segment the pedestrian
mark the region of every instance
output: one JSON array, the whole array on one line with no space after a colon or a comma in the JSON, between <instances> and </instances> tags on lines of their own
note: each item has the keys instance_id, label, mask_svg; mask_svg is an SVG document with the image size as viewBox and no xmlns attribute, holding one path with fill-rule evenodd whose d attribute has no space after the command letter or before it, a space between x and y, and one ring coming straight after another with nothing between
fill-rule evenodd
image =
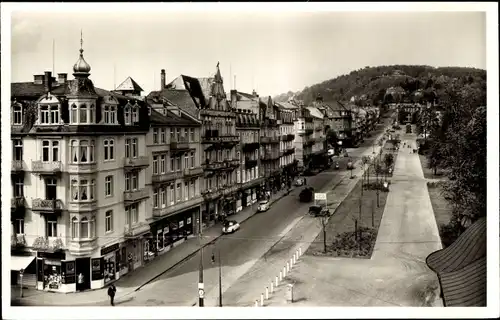
<instances>
[{"instance_id":1,"label":"pedestrian","mask_svg":"<svg viewBox=\"0 0 500 320\"><path fill-rule=\"evenodd\" d=\"M111 284L108 288L108 295L110 298L110 302L111 306L114 306L114 299L116 291L116 286L115 288L114 284Z\"/></svg>"},{"instance_id":2,"label":"pedestrian","mask_svg":"<svg viewBox=\"0 0 500 320\"><path fill-rule=\"evenodd\" d=\"M78 284L79 290L83 290L82 285L83 287L84 279L84 275L81 273L79 273L78 278Z\"/></svg>"}]
</instances>

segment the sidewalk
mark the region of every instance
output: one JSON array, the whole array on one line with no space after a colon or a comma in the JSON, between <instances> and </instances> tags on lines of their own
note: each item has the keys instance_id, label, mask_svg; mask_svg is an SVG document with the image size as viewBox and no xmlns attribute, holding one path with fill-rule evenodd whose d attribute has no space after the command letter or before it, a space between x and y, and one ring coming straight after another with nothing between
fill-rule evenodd
<instances>
[{"instance_id":1,"label":"sidewalk","mask_svg":"<svg viewBox=\"0 0 500 320\"><path fill-rule=\"evenodd\" d=\"M114 283L117 289L117 293L115 297L116 302L139 290L145 285L151 282L166 272L197 253L200 249L200 241L198 237L193 237L171 249L169 252L157 257L146 265L121 278ZM62 306L71 306L95 304L108 300L107 291L107 287L99 289L82 292L65 294L39 291L32 288L23 288L23 294L24 298L19 298L21 289L17 286L11 286L11 297L12 305L43 306L43 305ZM222 235L220 222L203 231L202 246L205 247ZM241 223L253 216L256 212L258 201L256 203L231 216L230 219ZM286 195L286 190L282 190L272 195L270 200L271 204L279 200Z\"/></svg>"}]
</instances>

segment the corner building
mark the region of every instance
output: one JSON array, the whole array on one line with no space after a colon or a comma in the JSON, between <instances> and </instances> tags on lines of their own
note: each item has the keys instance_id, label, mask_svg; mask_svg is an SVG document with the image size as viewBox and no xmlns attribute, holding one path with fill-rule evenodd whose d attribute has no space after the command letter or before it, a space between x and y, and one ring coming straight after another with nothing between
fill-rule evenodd
<instances>
[{"instance_id":1,"label":"corner building","mask_svg":"<svg viewBox=\"0 0 500 320\"><path fill-rule=\"evenodd\" d=\"M146 222L148 193L145 170L150 165L146 147L146 138L149 128L148 107L142 100L93 87L93 82L89 79L91 67L84 59L81 48L80 56L73 68L75 80L67 80L66 74L59 74L57 81L49 71L42 75L35 75L33 82L12 83L12 143L14 151L11 171L12 175L13 197L11 204L12 240L11 262L14 275L21 268L25 270L25 280L39 290L68 292L99 288L143 265L143 250L144 238L148 236L150 226Z\"/></svg>"}]
</instances>

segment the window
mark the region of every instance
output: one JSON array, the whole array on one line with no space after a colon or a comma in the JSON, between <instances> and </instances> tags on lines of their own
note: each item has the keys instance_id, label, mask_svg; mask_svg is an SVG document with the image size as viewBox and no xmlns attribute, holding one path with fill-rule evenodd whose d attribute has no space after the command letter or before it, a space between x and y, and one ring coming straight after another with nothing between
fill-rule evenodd
<instances>
[{"instance_id":1,"label":"window","mask_svg":"<svg viewBox=\"0 0 500 320\"><path fill-rule=\"evenodd\" d=\"M164 154L163 153L160 157L160 171L163 175L166 171L166 155Z\"/></svg>"},{"instance_id":2,"label":"window","mask_svg":"<svg viewBox=\"0 0 500 320\"><path fill-rule=\"evenodd\" d=\"M190 167L193 168L195 167L195 153L193 152L191 152L191 160Z\"/></svg>"},{"instance_id":3,"label":"window","mask_svg":"<svg viewBox=\"0 0 500 320\"><path fill-rule=\"evenodd\" d=\"M166 130L165 128L161 128L160 135L160 142L162 143L166 143Z\"/></svg>"},{"instance_id":4,"label":"window","mask_svg":"<svg viewBox=\"0 0 500 320\"><path fill-rule=\"evenodd\" d=\"M178 127L176 130L176 141L180 141L181 131L180 127L179 129Z\"/></svg>"},{"instance_id":5,"label":"window","mask_svg":"<svg viewBox=\"0 0 500 320\"><path fill-rule=\"evenodd\" d=\"M181 171L182 169L182 161L180 156L176 158L177 162L176 160L177 164L177 171Z\"/></svg>"},{"instance_id":6,"label":"window","mask_svg":"<svg viewBox=\"0 0 500 320\"><path fill-rule=\"evenodd\" d=\"M47 237L57 237L57 221L55 220L46 220L46 233ZM51 218L50 218L48 219L53 219Z\"/></svg>"},{"instance_id":7,"label":"window","mask_svg":"<svg viewBox=\"0 0 500 320\"><path fill-rule=\"evenodd\" d=\"M81 238L90 238L90 234L89 221L87 217L83 217L80 224L81 228L80 229L81 231L80 236L81 234Z\"/></svg>"},{"instance_id":8,"label":"window","mask_svg":"<svg viewBox=\"0 0 500 320\"><path fill-rule=\"evenodd\" d=\"M16 219L14 222L14 231L17 235L21 235L24 234L24 219Z\"/></svg>"},{"instance_id":9,"label":"window","mask_svg":"<svg viewBox=\"0 0 500 320\"><path fill-rule=\"evenodd\" d=\"M127 125L131 124L131 120L130 107L126 106L124 109L124 121L126 125Z\"/></svg>"},{"instance_id":10,"label":"window","mask_svg":"<svg viewBox=\"0 0 500 320\"><path fill-rule=\"evenodd\" d=\"M19 139L15 139L17 140L13 140L13 145L14 149L13 151L14 155L14 159L12 160L21 161L23 160L23 141Z\"/></svg>"},{"instance_id":11,"label":"window","mask_svg":"<svg viewBox=\"0 0 500 320\"><path fill-rule=\"evenodd\" d=\"M127 206L125 209L125 224L128 225L130 221L134 224L138 222L138 205L136 204L132 204L134 205Z\"/></svg>"},{"instance_id":12,"label":"window","mask_svg":"<svg viewBox=\"0 0 500 320\"><path fill-rule=\"evenodd\" d=\"M105 179L105 196L112 196L113 194L113 176L106 176Z\"/></svg>"},{"instance_id":13,"label":"window","mask_svg":"<svg viewBox=\"0 0 500 320\"><path fill-rule=\"evenodd\" d=\"M74 178L71 181L71 192L73 201L91 201L95 199L95 180L93 179L91 180Z\"/></svg>"},{"instance_id":14,"label":"window","mask_svg":"<svg viewBox=\"0 0 500 320\"><path fill-rule=\"evenodd\" d=\"M117 111L116 106L112 105L105 105L104 108L104 123L107 124L116 124L117 115Z\"/></svg>"},{"instance_id":15,"label":"window","mask_svg":"<svg viewBox=\"0 0 500 320\"><path fill-rule=\"evenodd\" d=\"M133 138L131 139L126 139L125 142L125 157L128 158L137 158L138 152L137 146L138 142L138 140L137 138Z\"/></svg>"},{"instance_id":16,"label":"window","mask_svg":"<svg viewBox=\"0 0 500 320\"><path fill-rule=\"evenodd\" d=\"M189 139L189 133L188 128L185 128L184 131L184 136L183 136L186 141Z\"/></svg>"},{"instance_id":17,"label":"window","mask_svg":"<svg viewBox=\"0 0 500 320\"><path fill-rule=\"evenodd\" d=\"M164 188L160 188L160 199L161 207L164 208L166 207L166 195L165 190Z\"/></svg>"},{"instance_id":18,"label":"window","mask_svg":"<svg viewBox=\"0 0 500 320\"><path fill-rule=\"evenodd\" d=\"M71 235L73 239L78 238L79 230L79 226L78 219L77 217L73 217L71 221Z\"/></svg>"},{"instance_id":19,"label":"window","mask_svg":"<svg viewBox=\"0 0 500 320\"><path fill-rule=\"evenodd\" d=\"M133 138L135 139L132 139L132 156L133 158L137 158L138 153L137 146L138 139L137 138Z\"/></svg>"},{"instance_id":20,"label":"window","mask_svg":"<svg viewBox=\"0 0 500 320\"><path fill-rule=\"evenodd\" d=\"M153 131L153 142L154 144L158 144L158 128L154 128Z\"/></svg>"},{"instance_id":21,"label":"window","mask_svg":"<svg viewBox=\"0 0 500 320\"><path fill-rule=\"evenodd\" d=\"M94 148L95 140L71 140L71 163L93 163L95 158L94 157Z\"/></svg>"},{"instance_id":22,"label":"window","mask_svg":"<svg viewBox=\"0 0 500 320\"><path fill-rule=\"evenodd\" d=\"M173 205L174 203L175 197L174 186L172 183L170 186L170 198L169 196L170 201L170 205Z\"/></svg>"},{"instance_id":23,"label":"window","mask_svg":"<svg viewBox=\"0 0 500 320\"><path fill-rule=\"evenodd\" d=\"M14 197L22 197L24 194L24 177L16 177L14 180Z\"/></svg>"},{"instance_id":24,"label":"window","mask_svg":"<svg viewBox=\"0 0 500 320\"><path fill-rule=\"evenodd\" d=\"M185 169L189 168L189 155L186 153L184 157L184 167Z\"/></svg>"},{"instance_id":25,"label":"window","mask_svg":"<svg viewBox=\"0 0 500 320\"><path fill-rule=\"evenodd\" d=\"M195 141L195 132L194 128L190 128L190 141L193 142Z\"/></svg>"},{"instance_id":26,"label":"window","mask_svg":"<svg viewBox=\"0 0 500 320\"><path fill-rule=\"evenodd\" d=\"M41 105L40 108L40 124L59 124L59 109L57 105L50 105L52 106L45 105Z\"/></svg>"},{"instance_id":27,"label":"window","mask_svg":"<svg viewBox=\"0 0 500 320\"><path fill-rule=\"evenodd\" d=\"M179 202L181 199L181 183L177 183L176 190L176 202Z\"/></svg>"},{"instance_id":28,"label":"window","mask_svg":"<svg viewBox=\"0 0 500 320\"><path fill-rule=\"evenodd\" d=\"M138 189L138 173L136 172L132 173L126 173L125 176L125 191L134 191Z\"/></svg>"},{"instance_id":29,"label":"window","mask_svg":"<svg viewBox=\"0 0 500 320\"><path fill-rule=\"evenodd\" d=\"M172 127L170 130L170 142L174 142L176 140L175 137L174 129Z\"/></svg>"},{"instance_id":30,"label":"window","mask_svg":"<svg viewBox=\"0 0 500 320\"><path fill-rule=\"evenodd\" d=\"M16 125L21 125L22 123L22 105L18 104L15 104L13 107L13 124Z\"/></svg>"},{"instance_id":31,"label":"window","mask_svg":"<svg viewBox=\"0 0 500 320\"><path fill-rule=\"evenodd\" d=\"M43 140L42 143L42 161L45 162L55 161L59 161L59 142L57 141L47 140Z\"/></svg>"},{"instance_id":32,"label":"window","mask_svg":"<svg viewBox=\"0 0 500 320\"><path fill-rule=\"evenodd\" d=\"M170 159L171 164L170 171L175 171L175 161L174 157L171 156Z\"/></svg>"},{"instance_id":33,"label":"window","mask_svg":"<svg viewBox=\"0 0 500 320\"><path fill-rule=\"evenodd\" d=\"M82 123L87 123L88 118L87 115L87 106L84 104L80 106L79 115L80 117L79 122Z\"/></svg>"},{"instance_id":34,"label":"window","mask_svg":"<svg viewBox=\"0 0 500 320\"><path fill-rule=\"evenodd\" d=\"M159 201L158 194L158 189L155 188L153 191L153 206L154 208L158 208Z\"/></svg>"},{"instance_id":35,"label":"window","mask_svg":"<svg viewBox=\"0 0 500 320\"><path fill-rule=\"evenodd\" d=\"M185 200L189 200L189 186L187 182L185 182L184 189L184 198Z\"/></svg>"},{"instance_id":36,"label":"window","mask_svg":"<svg viewBox=\"0 0 500 320\"><path fill-rule=\"evenodd\" d=\"M114 139L105 139L104 142L104 161L109 161L114 160Z\"/></svg>"},{"instance_id":37,"label":"window","mask_svg":"<svg viewBox=\"0 0 500 320\"><path fill-rule=\"evenodd\" d=\"M158 156L154 155L156 156L153 156L153 175L157 175L159 171L158 170Z\"/></svg>"},{"instance_id":38,"label":"window","mask_svg":"<svg viewBox=\"0 0 500 320\"><path fill-rule=\"evenodd\" d=\"M107 210L105 214L105 233L112 232L113 228L113 211L111 210Z\"/></svg>"},{"instance_id":39,"label":"window","mask_svg":"<svg viewBox=\"0 0 500 320\"><path fill-rule=\"evenodd\" d=\"M132 110L132 123L137 123L139 120L139 108L137 107L133 107Z\"/></svg>"},{"instance_id":40,"label":"window","mask_svg":"<svg viewBox=\"0 0 500 320\"><path fill-rule=\"evenodd\" d=\"M192 180L188 183L190 184L189 189L190 187L190 192L191 198L193 198L195 194L195 187L194 180Z\"/></svg>"}]
</instances>

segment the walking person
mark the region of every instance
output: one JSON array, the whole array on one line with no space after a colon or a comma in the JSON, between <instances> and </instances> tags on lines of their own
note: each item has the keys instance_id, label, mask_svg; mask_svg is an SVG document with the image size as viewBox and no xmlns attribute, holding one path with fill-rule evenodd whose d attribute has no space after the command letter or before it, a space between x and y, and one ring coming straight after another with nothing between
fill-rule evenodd
<instances>
[{"instance_id":1,"label":"walking person","mask_svg":"<svg viewBox=\"0 0 500 320\"><path fill-rule=\"evenodd\" d=\"M110 302L111 306L114 306L114 299L116 291L116 286L115 288L114 284L111 284L108 289L108 295L110 298Z\"/></svg>"}]
</instances>

